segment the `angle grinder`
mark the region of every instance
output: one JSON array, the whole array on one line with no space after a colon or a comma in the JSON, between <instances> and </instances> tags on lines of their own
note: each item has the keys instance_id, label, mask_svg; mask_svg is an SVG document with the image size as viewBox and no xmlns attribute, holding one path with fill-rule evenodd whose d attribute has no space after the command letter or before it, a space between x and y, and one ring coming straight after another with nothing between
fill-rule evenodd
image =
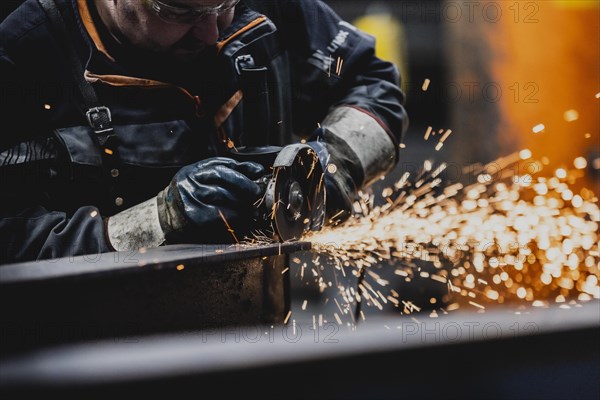
<instances>
[{"instance_id":1,"label":"angle grinder","mask_svg":"<svg viewBox=\"0 0 600 400\"><path fill-rule=\"evenodd\" d=\"M275 240L282 242L298 240L309 230L320 230L325 220L325 191L323 167L316 152L308 145L299 143L283 147L270 145L269 133L270 127L270 107L267 83L267 68L246 67L241 69L241 82L244 99L244 131L240 138L240 145L230 150L230 156L240 161L253 161L261 164L270 172L257 181L263 188L264 195L257 205L258 211L257 221L258 229Z\"/></svg>"}]
</instances>

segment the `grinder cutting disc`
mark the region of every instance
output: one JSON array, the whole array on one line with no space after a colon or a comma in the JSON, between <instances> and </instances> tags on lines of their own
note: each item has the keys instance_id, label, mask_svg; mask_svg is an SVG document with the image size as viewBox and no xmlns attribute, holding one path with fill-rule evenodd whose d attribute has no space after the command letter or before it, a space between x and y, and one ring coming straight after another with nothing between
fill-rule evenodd
<instances>
[{"instance_id":1,"label":"grinder cutting disc","mask_svg":"<svg viewBox=\"0 0 600 400\"><path fill-rule=\"evenodd\" d=\"M318 158L313 149L306 145L299 144L285 147L279 154L273 166L274 171L273 177L269 183L265 199L267 206L271 212L271 223L275 237L280 241L286 241L299 240L307 230L319 230L323 224L325 216L325 192L323 180L323 170Z\"/></svg>"}]
</instances>

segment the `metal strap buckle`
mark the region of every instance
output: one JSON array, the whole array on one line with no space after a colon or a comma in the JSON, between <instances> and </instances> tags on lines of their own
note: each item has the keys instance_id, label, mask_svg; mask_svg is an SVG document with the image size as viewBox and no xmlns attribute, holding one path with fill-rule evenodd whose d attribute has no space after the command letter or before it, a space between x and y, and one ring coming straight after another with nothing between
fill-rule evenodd
<instances>
[{"instance_id":1,"label":"metal strap buckle","mask_svg":"<svg viewBox=\"0 0 600 400\"><path fill-rule=\"evenodd\" d=\"M112 118L111 113L109 107L104 106L97 107L91 108L86 112L86 116L89 124L95 132L97 134L108 132L112 130Z\"/></svg>"}]
</instances>

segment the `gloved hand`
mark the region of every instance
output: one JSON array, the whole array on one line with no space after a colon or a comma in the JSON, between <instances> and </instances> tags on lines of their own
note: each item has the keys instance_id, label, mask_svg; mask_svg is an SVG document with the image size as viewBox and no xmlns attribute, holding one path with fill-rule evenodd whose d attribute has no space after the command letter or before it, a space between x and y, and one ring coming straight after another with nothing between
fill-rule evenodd
<instances>
[{"instance_id":1,"label":"gloved hand","mask_svg":"<svg viewBox=\"0 0 600 400\"><path fill-rule=\"evenodd\" d=\"M327 163L325 179L326 189L326 212L330 223L343 220L350 216L352 211L352 204L356 197L358 191L367 188L382 176L393 169L399 159L399 150L394 136L384 124L369 111L356 106L342 106L332 108L321 123L320 128L316 130L310 144L319 153L318 147L322 147L329 153L320 155L321 160Z\"/></svg>"},{"instance_id":2,"label":"gloved hand","mask_svg":"<svg viewBox=\"0 0 600 400\"><path fill-rule=\"evenodd\" d=\"M334 225L344 221L350 217L352 213L352 205L358 190L356 182L361 178L360 165L357 165L357 160L350 157L351 152L346 149L347 145L340 141L335 144L335 136L331 135L327 138L331 141L327 144L324 140L327 130L324 128L318 128L313 135L314 140L308 142L307 144L315 150L325 172L324 180L326 192L325 196L326 214L326 224L330 224Z\"/></svg>"},{"instance_id":3,"label":"gloved hand","mask_svg":"<svg viewBox=\"0 0 600 400\"><path fill-rule=\"evenodd\" d=\"M234 242L236 238L241 240L253 226L254 204L261 195L261 188L254 180L265 174L264 167L255 162L239 162L225 157L215 157L184 167L178 171L167 188L160 192L157 198L159 220L167 241L174 243L190 241L205 243L227 243Z\"/></svg>"},{"instance_id":4,"label":"gloved hand","mask_svg":"<svg viewBox=\"0 0 600 400\"><path fill-rule=\"evenodd\" d=\"M243 238L252 229L256 215L254 204L261 196L262 188L254 181L265 174L264 167L254 162L239 162L228 158L214 157L181 168L175 175L168 186L155 197L107 219L107 233L108 241L115 250L136 250L143 247L155 247L166 243L232 243Z\"/></svg>"}]
</instances>

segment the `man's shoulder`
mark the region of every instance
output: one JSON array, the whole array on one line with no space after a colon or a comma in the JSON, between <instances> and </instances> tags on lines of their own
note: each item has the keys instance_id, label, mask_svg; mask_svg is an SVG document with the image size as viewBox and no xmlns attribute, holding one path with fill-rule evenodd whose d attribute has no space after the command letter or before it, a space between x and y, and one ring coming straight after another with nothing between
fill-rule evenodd
<instances>
[{"instance_id":1,"label":"man's shoulder","mask_svg":"<svg viewBox=\"0 0 600 400\"><path fill-rule=\"evenodd\" d=\"M48 22L46 15L37 0L26 0L0 23L0 52L5 53L11 53L14 48L21 45L25 41L29 39L37 41L40 37L47 36L47 29L39 29L45 26ZM71 0L54 0L61 10L68 10L71 6Z\"/></svg>"},{"instance_id":2,"label":"man's shoulder","mask_svg":"<svg viewBox=\"0 0 600 400\"><path fill-rule=\"evenodd\" d=\"M46 21L46 17L37 0L27 0L13 11L0 25L0 37L2 37L2 44L16 41L31 32Z\"/></svg>"}]
</instances>

